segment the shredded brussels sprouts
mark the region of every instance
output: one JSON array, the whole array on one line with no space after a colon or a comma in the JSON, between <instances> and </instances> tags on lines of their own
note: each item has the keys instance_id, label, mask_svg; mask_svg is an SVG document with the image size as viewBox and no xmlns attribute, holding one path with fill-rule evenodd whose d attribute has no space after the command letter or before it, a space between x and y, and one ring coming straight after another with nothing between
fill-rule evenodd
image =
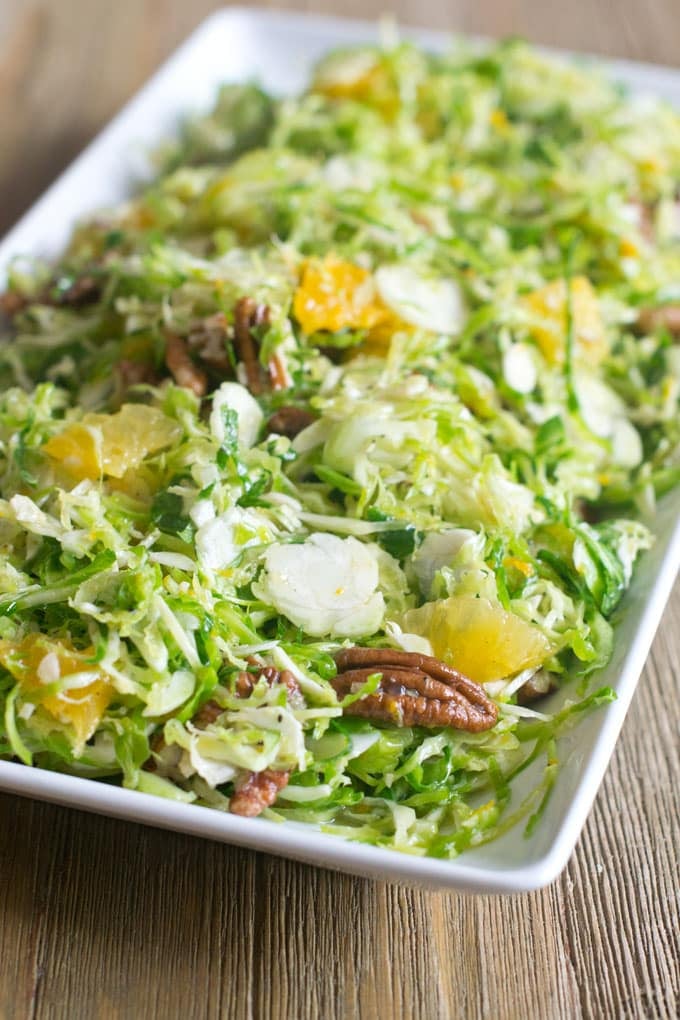
<instances>
[{"instance_id":1,"label":"shredded brussels sprouts","mask_svg":"<svg viewBox=\"0 0 680 1020\"><path fill-rule=\"evenodd\" d=\"M159 155L159 175L125 204L80 224L57 266L16 258L1 303L9 323L0 350L0 757L108 781L186 803L306 822L349 838L410 853L449 857L497 836L523 818L531 832L554 785L562 730L615 695L595 682L611 653L619 606L640 553L650 547L654 503L680 479L680 116L663 103L633 98L593 70L541 56L519 41L477 52L458 45L439 57L402 43L330 53L319 65L305 94L278 101L254 85L224 85L210 114L192 118ZM390 687L384 669L370 666L342 686L339 651L386 648L410 663L429 655L464 674L493 705L495 724L476 729L427 724L409 682ZM538 759L545 765L538 785L521 800L512 779Z\"/></svg>"}]
</instances>

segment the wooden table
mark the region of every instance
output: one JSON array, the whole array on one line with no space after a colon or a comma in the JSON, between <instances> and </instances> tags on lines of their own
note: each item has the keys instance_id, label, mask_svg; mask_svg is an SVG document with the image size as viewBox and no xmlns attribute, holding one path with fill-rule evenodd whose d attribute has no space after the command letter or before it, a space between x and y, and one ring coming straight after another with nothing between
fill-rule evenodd
<instances>
[{"instance_id":1,"label":"wooden table","mask_svg":"<svg viewBox=\"0 0 680 1020\"><path fill-rule=\"evenodd\" d=\"M676 1017L680 984L678 869L680 834L678 739L680 635L680 590L666 613L609 772L574 857L560 880L545 891L514 899L437 894L345 877L263 855L7 796L0 796L0 1018L286 1017L293 1018L481 1017L499 1019ZM7 227L201 18L216 5L206 0L92 0L0 0L0 227ZM326 0L314 9L368 17L392 6L407 22L497 35L522 34L535 41L672 64L680 53L680 22L676 0L492 0L481 2Z\"/></svg>"}]
</instances>

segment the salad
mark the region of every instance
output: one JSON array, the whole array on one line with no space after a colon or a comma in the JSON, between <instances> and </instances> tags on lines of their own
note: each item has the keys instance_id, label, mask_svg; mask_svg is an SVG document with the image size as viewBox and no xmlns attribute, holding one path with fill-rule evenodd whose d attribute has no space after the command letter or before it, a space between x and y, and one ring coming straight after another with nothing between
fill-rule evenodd
<instances>
[{"instance_id":1,"label":"salad","mask_svg":"<svg viewBox=\"0 0 680 1020\"><path fill-rule=\"evenodd\" d=\"M515 40L479 53L459 45L437 57L404 42L332 52L317 66L307 91L295 98L273 98L255 84L224 85L210 113L190 118L157 156L155 178L128 202L79 224L58 265L16 257L0 302L6 323L0 353L0 757L237 814L303 822L350 839L445 858L496 837L521 821L530 833L540 817L559 769L559 735L615 696L596 677L611 655L619 606L641 554L651 545L655 501L680 481L680 115L661 102L632 98L592 69L545 57ZM519 797L514 779L529 766L538 779Z\"/></svg>"}]
</instances>

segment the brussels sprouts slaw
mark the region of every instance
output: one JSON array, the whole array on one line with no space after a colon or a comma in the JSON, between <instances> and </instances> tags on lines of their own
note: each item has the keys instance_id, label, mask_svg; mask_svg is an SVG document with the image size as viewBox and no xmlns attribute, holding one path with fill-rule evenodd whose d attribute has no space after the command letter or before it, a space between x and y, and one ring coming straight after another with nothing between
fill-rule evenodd
<instances>
[{"instance_id":1,"label":"brussels sprouts slaw","mask_svg":"<svg viewBox=\"0 0 680 1020\"><path fill-rule=\"evenodd\" d=\"M679 260L677 196L680 156L678 117L663 106L641 107L592 74L540 58L516 43L487 53L433 58L405 46L332 55L320 66L308 95L276 103L254 87L224 88L212 115L187 124L180 143L166 150L159 180L125 206L80 227L58 269L16 261L3 303L13 322L1 355L8 387L0 397L2 452L1 755L227 810L246 777L271 771L288 775L268 816L301 819L349 837L417 853L449 855L492 837L523 816L533 825L558 768L554 739L586 710L613 696L587 679L609 658L616 607L651 533L639 522L677 479L677 348L672 344ZM343 699L334 688L337 649L358 644L434 655L484 686L499 708L497 725L481 733L390 724L352 715L352 705L375 696L380 674ZM537 758L545 763L542 782L523 803L512 797L511 778ZM560 709L535 697L558 685L566 690Z\"/></svg>"}]
</instances>

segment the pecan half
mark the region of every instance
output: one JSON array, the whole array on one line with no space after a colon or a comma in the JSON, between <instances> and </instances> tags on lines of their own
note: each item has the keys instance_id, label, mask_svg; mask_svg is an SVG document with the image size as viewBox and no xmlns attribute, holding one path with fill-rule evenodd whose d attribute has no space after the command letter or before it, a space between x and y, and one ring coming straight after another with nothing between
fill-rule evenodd
<instances>
[{"instance_id":1,"label":"pecan half","mask_svg":"<svg viewBox=\"0 0 680 1020\"><path fill-rule=\"evenodd\" d=\"M456 670L433 657L399 650L354 647L340 650L335 657L338 673L332 682L338 696L342 698L354 691L376 673L382 674L377 692L355 701L343 710L348 714L383 720L400 726L449 727L479 733L494 726L498 715L497 707L480 686Z\"/></svg>"},{"instance_id":2,"label":"pecan half","mask_svg":"<svg viewBox=\"0 0 680 1020\"><path fill-rule=\"evenodd\" d=\"M159 382L158 376L153 365L147 363L134 361L123 359L115 366L115 371L119 386L120 391L123 395L130 389L135 386L145 384L154 385Z\"/></svg>"},{"instance_id":3,"label":"pecan half","mask_svg":"<svg viewBox=\"0 0 680 1020\"><path fill-rule=\"evenodd\" d=\"M260 677L264 677L271 687L276 683L283 684L287 689L289 695L300 696L301 692L298 681L289 670L279 671L275 666L262 666L260 662L251 663L257 667L255 672L249 672L243 671L238 674L236 680L236 692L238 697L246 697L250 695Z\"/></svg>"},{"instance_id":4,"label":"pecan half","mask_svg":"<svg viewBox=\"0 0 680 1020\"><path fill-rule=\"evenodd\" d=\"M160 754L166 747L162 731L158 731L151 736L149 742L151 753L150 757L143 763L142 768L146 772L158 772L158 764L155 756Z\"/></svg>"},{"instance_id":5,"label":"pecan half","mask_svg":"<svg viewBox=\"0 0 680 1020\"><path fill-rule=\"evenodd\" d=\"M270 433L274 433L293 438L315 421L316 417L312 412L292 406L284 406L274 413L267 422L267 429Z\"/></svg>"},{"instance_id":6,"label":"pecan half","mask_svg":"<svg viewBox=\"0 0 680 1020\"><path fill-rule=\"evenodd\" d=\"M261 373L256 340L253 334L254 329L267 325L269 320L269 308L265 305L258 305L251 297L242 297L237 301L234 311L234 328L235 344L239 360L244 364L248 388L253 395L261 395L264 387Z\"/></svg>"},{"instance_id":7,"label":"pecan half","mask_svg":"<svg viewBox=\"0 0 680 1020\"><path fill-rule=\"evenodd\" d=\"M680 303L671 303L652 307L644 307L640 309L638 316L638 326L646 333L652 332L658 328L664 328L676 338L680 338Z\"/></svg>"},{"instance_id":8,"label":"pecan half","mask_svg":"<svg viewBox=\"0 0 680 1020\"><path fill-rule=\"evenodd\" d=\"M546 696L554 691L557 687L556 679L554 675L546 670L539 670L520 687L517 692L517 700L519 704L527 704Z\"/></svg>"},{"instance_id":9,"label":"pecan half","mask_svg":"<svg viewBox=\"0 0 680 1020\"><path fill-rule=\"evenodd\" d=\"M249 297L241 297L235 305L233 326L229 324L224 313L219 312L193 323L185 338L169 330L166 331L166 365L178 385L188 388L199 396L203 396L223 379L235 377L230 345L233 341L233 354L243 367L247 387L254 396L259 396L268 388L275 391L290 387L291 381L283 351L273 352L265 371L260 362L258 331L269 326L269 308Z\"/></svg>"},{"instance_id":10,"label":"pecan half","mask_svg":"<svg viewBox=\"0 0 680 1020\"><path fill-rule=\"evenodd\" d=\"M237 785L236 789L230 800L229 808L232 813L245 817L256 817L266 808L274 803L279 793L288 783L290 776L290 771L266 769L260 772L248 772Z\"/></svg>"},{"instance_id":11,"label":"pecan half","mask_svg":"<svg viewBox=\"0 0 680 1020\"><path fill-rule=\"evenodd\" d=\"M247 817L255 817L274 803L279 792L288 784L291 770L266 769L260 772L246 771L237 782L235 791L230 800L230 812ZM257 682L263 675L270 686L279 683L286 687L290 696L301 699L302 695L297 679L289 670L280 671L273 666L264 666L256 660L251 660L256 669L254 673L243 671L236 676L235 692L238 697L246 697L251 694ZM216 722L225 709L212 699L208 699L190 720L196 728L203 729ZM143 766L146 771L156 772L158 768L156 757L167 749L161 732L151 739L152 755Z\"/></svg>"},{"instance_id":12,"label":"pecan half","mask_svg":"<svg viewBox=\"0 0 680 1020\"><path fill-rule=\"evenodd\" d=\"M285 358L281 350L273 353L268 363L268 370L270 379L270 383L272 390L277 391L287 389L293 384L288 370Z\"/></svg>"},{"instance_id":13,"label":"pecan half","mask_svg":"<svg viewBox=\"0 0 680 1020\"><path fill-rule=\"evenodd\" d=\"M238 782L229 803L230 812L246 817L255 817L274 803L279 792L288 784L291 770L266 769L260 772L248 772ZM246 697L251 693L258 679L264 676L268 684L280 683L286 686L289 695L300 697L301 693L298 681L289 670L278 671L274 666L261 667L255 662L258 668L256 673L242 672L236 676L236 691L239 697Z\"/></svg>"},{"instance_id":14,"label":"pecan half","mask_svg":"<svg viewBox=\"0 0 680 1020\"><path fill-rule=\"evenodd\" d=\"M217 313L196 323L191 327L187 339L189 349L213 371L223 377L229 376L232 372L232 366L227 351L227 347L229 340L229 328L224 313Z\"/></svg>"},{"instance_id":15,"label":"pecan half","mask_svg":"<svg viewBox=\"0 0 680 1020\"><path fill-rule=\"evenodd\" d=\"M189 354L186 341L173 332L166 331L165 335L166 343L165 362L177 385L189 389L199 397L203 397L207 390L208 381L205 372L195 365Z\"/></svg>"},{"instance_id":16,"label":"pecan half","mask_svg":"<svg viewBox=\"0 0 680 1020\"><path fill-rule=\"evenodd\" d=\"M215 701L211 699L202 705L192 719L193 724L197 729L202 729L215 722L225 710Z\"/></svg>"},{"instance_id":17,"label":"pecan half","mask_svg":"<svg viewBox=\"0 0 680 1020\"><path fill-rule=\"evenodd\" d=\"M23 295L16 291L7 290L0 295L0 310L6 318L11 319L26 307L29 302L25 295Z\"/></svg>"},{"instance_id":18,"label":"pecan half","mask_svg":"<svg viewBox=\"0 0 680 1020\"><path fill-rule=\"evenodd\" d=\"M93 275L87 274L76 278L67 288L58 290L52 298L52 293L48 288L48 303L69 307L80 307L97 301L101 295L102 289L101 281Z\"/></svg>"},{"instance_id":19,"label":"pecan half","mask_svg":"<svg viewBox=\"0 0 680 1020\"><path fill-rule=\"evenodd\" d=\"M100 298L102 291L102 282L94 275L88 273L76 278L66 286L60 285L59 279L55 279L34 295L30 296L11 290L0 294L0 310L6 317L11 319L29 305L34 304L78 308L95 302Z\"/></svg>"},{"instance_id":20,"label":"pecan half","mask_svg":"<svg viewBox=\"0 0 680 1020\"><path fill-rule=\"evenodd\" d=\"M290 388L291 381L282 351L274 351L267 365L268 379L262 369L259 358L259 344L255 331L268 328L270 321L270 313L267 305L258 303L252 298L246 296L239 299L234 307L234 343L238 360L244 365L247 387L254 396L259 396L268 385L274 391Z\"/></svg>"}]
</instances>

